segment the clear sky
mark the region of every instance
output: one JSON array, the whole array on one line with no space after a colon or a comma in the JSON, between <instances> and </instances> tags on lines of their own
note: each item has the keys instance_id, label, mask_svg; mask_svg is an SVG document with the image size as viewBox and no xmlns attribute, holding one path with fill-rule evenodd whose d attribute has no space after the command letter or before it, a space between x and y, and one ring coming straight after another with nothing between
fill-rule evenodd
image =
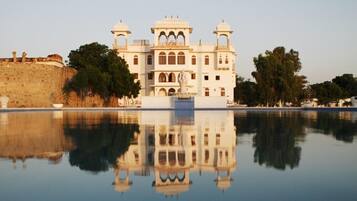
<instances>
[{"instance_id":1,"label":"clear sky","mask_svg":"<svg viewBox=\"0 0 357 201\"><path fill-rule=\"evenodd\" d=\"M201 39L205 42L214 42L215 38L212 32L215 26L223 19L231 25L234 30L233 42L238 54L237 73L246 78L251 78L251 73L254 69L253 57L277 46L282 46L299 51L303 67L301 73L307 76L310 83L319 82L332 79L336 75L344 73L352 73L357 76L357 0L245 0L181 0L177 1L149 0L129 0L125 1L117 0L0 0L0 57L11 57L11 52L15 50L20 54L25 51L31 56L45 56L51 53L59 53L66 58L70 50L76 49L83 44L96 41L111 46L112 41L111 28L121 19L128 24L132 32L131 39L153 39L149 28L157 21L167 16L177 16L188 21L193 28L191 41L196 42Z\"/></svg>"}]
</instances>

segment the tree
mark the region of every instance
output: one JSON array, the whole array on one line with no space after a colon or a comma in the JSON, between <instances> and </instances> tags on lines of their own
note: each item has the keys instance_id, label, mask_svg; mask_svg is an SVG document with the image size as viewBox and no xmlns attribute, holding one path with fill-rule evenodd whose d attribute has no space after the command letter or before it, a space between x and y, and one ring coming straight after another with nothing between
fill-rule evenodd
<instances>
[{"instance_id":1,"label":"tree","mask_svg":"<svg viewBox=\"0 0 357 201\"><path fill-rule=\"evenodd\" d=\"M341 88L336 84L332 82L328 81L325 81L325 82L311 85L311 90L312 88L313 93L318 100L320 104L326 105L327 104L330 102L334 101L338 101L339 99L343 97L343 92Z\"/></svg>"},{"instance_id":2,"label":"tree","mask_svg":"<svg viewBox=\"0 0 357 201\"><path fill-rule=\"evenodd\" d=\"M357 78L355 78L354 79L353 74L344 74L341 76L336 76L333 80L332 78L332 82L339 86L343 91L343 98L348 98L357 95Z\"/></svg>"},{"instance_id":3,"label":"tree","mask_svg":"<svg viewBox=\"0 0 357 201\"><path fill-rule=\"evenodd\" d=\"M244 78L242 77L237 76L236 79L236 86L234 89L234 97L235 101L243 104L247 104L249 106L255 106L258 104L257 95L257 87L256 83L249 80L244 80Z\"/></svg>"},{"instance_id":4,"label":"tree","mask_svg":"<svg viewBox=\"0 0 357 201\"><path fill-rule=\"evenodd\" d=\"M124 59L118 56L115 51L110 49L106 46L95 42L93 43L80 46L78 50L72 50L69 55L69 65L79 71L65 86L63 90L67 93L74 91L83 98L90 94L96 94L101 96L106 102L111 97L117 97L121 98L125 96L128 97L137 97L140 90L140 85L139 81L135 82L133 77L130 73L128 66Z\"/></svg>"},{"instance_id":5,"label":"tree","mask_svg":"<svg viewBox=\"0 0 357 201\"><path fill-rule=\"evenodd\" d=\"M286 52L284 47L278 47L271 51L266 51L264 56L261 54L254 58L254 63L257 71L252 72L252 76L255 78L257 85L257 91L259 95L259 101L264 104L268 105L274 105L279 102L280 103L293 102L299 105L301 94L303 93L303 89L306 83L306 77L301 75L296 74L301 70L301 64L298 52L292 49L288 52Z\"/></svg>"},{"instance_id":6,"label":"tree","mask_svg":"<svg viewBox=\"0 0 357 201\"><path fill-rule=\"evenodd\" d=\"M139 132L139 128L138 124L128 124L118 123L117 116L107 113L101 115L97 113L98 121L88 121L88 116L78 116L78 120L73 122L73 119L65 119L64 124L64 132L66 136L70 137L74 145L74 149L69 152L69 161L72 166L78 166L81 170L85 170L95 172L106 171L117 164L117 159L127 151L131 143L134 138L134 134ZM92 119L95 117L89 117Z\"/></svg>"}]
</instances>

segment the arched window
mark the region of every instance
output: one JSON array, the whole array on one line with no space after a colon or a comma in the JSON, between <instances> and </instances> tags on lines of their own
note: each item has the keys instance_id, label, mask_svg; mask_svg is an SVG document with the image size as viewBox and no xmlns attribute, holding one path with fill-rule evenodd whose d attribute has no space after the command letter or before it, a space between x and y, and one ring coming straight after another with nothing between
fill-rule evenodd
<instances>
[{"instance_id":1,"label":"arched window","mask_svg":"<svg viewBox=\"0 0 357 201\"><path fill-rule=\"evenodd\" d=\"M138 56L136 54L133 59L133 63L134 65L138 65Z\"/></svg>"},{"instance_id":2,"label":"arched window","mask_svg":"<svg viewBox=\"0 0 357 201\"><path fill-rule=\"evenodd\" d=\"M160 73L159 76L159 82L166 82L166 75L164 73Z\"/></svg>"},{"instance_id":3,"label":"arched window","mask_svg":"<svg viewBox=\"0 0 357 201\"><path fill-rule=\"evenodd\" d=\"M176 78L174 73L170 73L168 77L168 82L176 82Z\"/></svg>"},{"instance_id":4,"label":"arched window","mask_svg":"<svg viewBox=\"0 0 357 201\"><path fill-rule=\"evenodd\" d=\"M221 96L225 96L225 88L221 88Z\"/></svg>"},{"instance_id":5,"label":"arched window","mask_svg":"<svg viewBox=\"0 0 357 201\"><path fill-rule=\"evenodd\" d=\"M167 39L168 40L168 44L176 44L176 37L174 32L170 32Z\"/></svg>"},{"instance_id":6,"label":"arched window","mask_svg":"<svg viewBox=\"0 0 357 201\"><path fill-rule=\"evenodd\" d=\"M205 65L209 65L209 56L207 54L205 57Z\"/></svg>"},{"instance_id":7,"label":"arched window","mask_svg":"<svg viewBox=\"0 0 357 201\"><path fill-rule=\"evenodd\" d=\"M165 65L166 63L166 53L164 52L160 52L159 55L159 64L161 65Z\"/></svg>"},{"instance_id":8,"label":"arched window","mask_svg":"<svg viewBox=\"0 0 357 201\"><path fill-rule=\"evenodd\" d=\"M177 57L178 62L177 60L178 64L182 64L180 65L185 64L185 54L183 52L179 52L178 55L178 59Z\"/></svg>"},{"instance_id":9,"label":"arched window","mask_svg":"<svg viewBox=\"0 0 357 201\"><path fill-rule=\"evenodd\" d=\"M148 55L147 58L147 65L152 65L152 55Z\"/></svg>"},{"instance_id":10,"label":"arched window","mask_svg":"<svg viewBox=\"0 0 357 201\"><path fill-rule=\"evenodd\" d=\"M177 45L185 45L185 37L183 33L184 32L179 32L177 38L177 42L176 40Z\"/></svg>"},{"instance_id":11,"label":"arched window","mask_svg":"<svg viewBox=\"0 0 357 201\"><path fill-rule=\"evenodd\" d=\"M222 64L222 57L220 55L219 60L219 64Z\"/></svg>"},{"instance_id":12,"label":"arched window","mask_svg":"<svg viewBox=\"0 0 357 201\"><path fill-rule=\"evenodd\" d=\"M162 88L159 90L159 96L167 96L167 94L166 89Z\"/></svg>"},{"instance_id":13,"label":"arched window","mask_svg":"<svg viewBox=\"0 0 357 201\"><path fill-rule=\"evenodd\" d=\"M168 90L168 96L173 96L175 93L176 92L175 89L171 88Z\"/></svg>"},{"instance_id":14,"label":"arched window","mask_svg":"<svg viewBox=\"0 0 357 201\"><path fill-rule=\"evenodd\" d=\"M205 88L205 96L209 96L209 88Z\"/></svg>"},{"instance_id":15,"label":"arched window","mask_svg":"<svg viewBox=\"0 0 357 201\"><path fill-rule=\"evenodd\" d=\"M229 47L228 46L228 36L224 34L223 34L219 36L218 41L218 47L225 48Z\"/></svg>"},{"instance_id":16,"label":"arched window","mask_svg":"<svg viewBox=\"0 0 357 201\"><path fill-rule=\"evenodd\" d=\"M191 59L191 61L192 65L196 65L196 56L194 54Z\"/></svg>"},{"instance_id":17,"label":"arched window","mask_svg":"<svg viewBox=\"0 0 357 201\"><path fill-rule=\"evenodd\" d=\"M127 44L127 40L125 36L121 34L120 33L117 37L116 35L115 42L115 47L118 48L125 48Z\"/></svg>"},{"instance_id":18,"label":"arched window","mask_svg":"<svg viewBox=\"0 0 357 201\"><path fill-rule=\"evenodd\" d=\"M226 54L225 60L225 64L228 64L229 63L228 56Z\"/></svg>"},{"instance_id":19,"label":"arched window","mask_svg":"<svg viewBox=\"0 0 357 201\"><path fill-rule=\"evenodd\" d=\"M167 43L167 37L165 33L166 32L161 32L158 39L159 39L159 45L166 45Z\"/></svg>"},{"instance_id":20,"label":"arched window","mask_svg":"<svg viewBox=\"0 0 357 201\"><path fill-rule=\"evenodd\" d=\"M171 65L175 65L176 63L176 56L174 52L170 52L168 55L168 64Z\"/></svg>"}]
</instances>

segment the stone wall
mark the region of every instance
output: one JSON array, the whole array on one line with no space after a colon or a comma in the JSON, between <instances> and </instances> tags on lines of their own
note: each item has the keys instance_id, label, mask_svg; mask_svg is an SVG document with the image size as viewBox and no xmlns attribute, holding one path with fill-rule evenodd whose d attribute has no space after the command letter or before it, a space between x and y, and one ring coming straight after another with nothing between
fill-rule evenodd
<instances>
[{"instance_id":1,"label":"stone wall","mask_svg":"<svg viewBox=\"0 0 357 201\"><path fill-rule=\"evenodd\" d=\"M49 65L36 63L5 62L0 62L0 96L4 95L9 97L8 107L52 107L52 103L64 103L65 106L70 107L92 107L94 106L99 107L104 106L104 101L98 96L87 97L83 100L76 95L76 93L71 93L67 96L64 95L62 89L66 81L70 79L75 75L76 71L75 69L67 67L58 67L53 65ZM117 103L112 99L110 106L117 106Z\"/></svg>"}]
</instances>

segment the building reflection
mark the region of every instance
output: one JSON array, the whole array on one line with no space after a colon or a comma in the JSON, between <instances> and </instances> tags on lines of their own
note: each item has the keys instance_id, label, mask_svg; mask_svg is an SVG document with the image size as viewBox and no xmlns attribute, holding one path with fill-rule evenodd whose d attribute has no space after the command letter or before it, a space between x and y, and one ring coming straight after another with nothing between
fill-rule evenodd
<instances>
[{"instance_id":1,"label":"building reflection","mask_svg":"<svg viewBox=\"0 0 357 201\"><path fill-rule=\"evenodd\" d=\"M39 159L45 159L52 163L56 164L60 162L65 152L73 148L73 144L70 138L64 136L63 131L62 118L53 118L54 113L33 113L29 112L27 113L0 113L0 158L6 158L12 160L15 169L19 160L22 164L22 168L26 168L26 160L34 158ZM58 117L58 113L54 116Z\"/></svg>"},{"instance_id":2,"label":"building reflection","mask_svg":"<svg viewBox=\"0 0 357 201\"><path fill-rule=\"evenodd\" d=\"M216 178L212 179L220 190L225 190L230 187L232 180L231 173L236 169L236 140L233 111L213 111L209 112L197 111L193 112L185 111L177 113L168 111L143 111L138 114L138 123L140 126L140 132L135 135L133 140L126 153L117 158L117 163L115 167L115 179L113 183L115 190L119 192L125 192L129 190L133 182L130 179L130 172L137 176L148 176L153 173L152 187L158 192L166 196L175 196L181 193L189 190L190 186L194 183L190 178L190 173L195 172L202 174L210 172L216 174Z\"/></svg>"}]
</instances>

